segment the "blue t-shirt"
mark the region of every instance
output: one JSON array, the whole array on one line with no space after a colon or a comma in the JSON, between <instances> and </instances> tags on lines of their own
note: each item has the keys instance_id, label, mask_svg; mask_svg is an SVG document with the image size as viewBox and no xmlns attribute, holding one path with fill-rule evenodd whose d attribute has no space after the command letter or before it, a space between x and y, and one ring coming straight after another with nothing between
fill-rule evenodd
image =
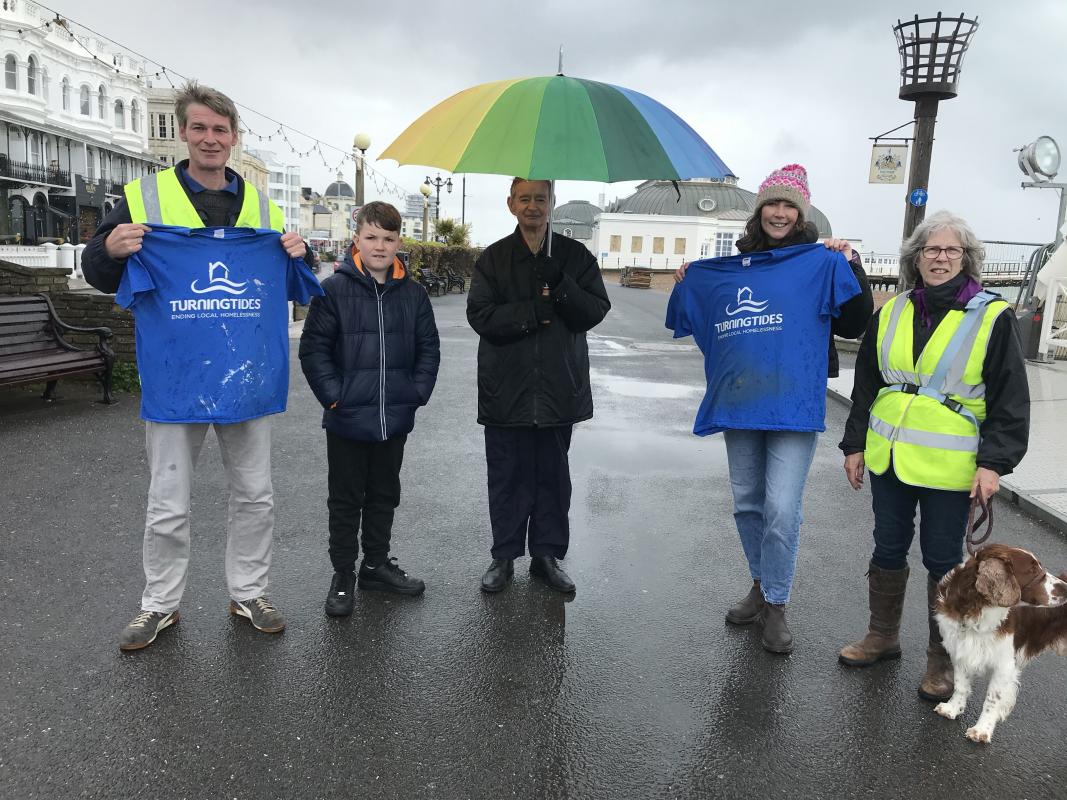
<instances>
[{"instance_id":1,"label":"blue t-shirt","mask_svg":"<svg viewBox=\"0 0 1067 800\"><path fill-rule=\"evenodd\" d=\"M830 318L838 315L841 304L861 292L857 280L844 256L818 243L690 263L684 280L675 286L667 308L666 327L673 330L675 338L692 335L704 356L707 390L696 416L694 434L706 435L729 429L823 431L824 425Z\"/></svg>"},{"instance_id":2,"label":"blue t-shirt","mask_svg":"<svg viewBox=\"0 0 1067 800\"><path fill-rule=\"evenodd\" d=\"M280 245L278 231L243 228L213 228L199 229L156 225L144 236L142 249L129 257L115 300L134 313L137 360L142 386L141 416L146 420L169 423L235 423L286 410L289 375L288 299L307 304L310 296L323 294L318 281L302 260L291 259Z\"/></svg>"}]
</instances>

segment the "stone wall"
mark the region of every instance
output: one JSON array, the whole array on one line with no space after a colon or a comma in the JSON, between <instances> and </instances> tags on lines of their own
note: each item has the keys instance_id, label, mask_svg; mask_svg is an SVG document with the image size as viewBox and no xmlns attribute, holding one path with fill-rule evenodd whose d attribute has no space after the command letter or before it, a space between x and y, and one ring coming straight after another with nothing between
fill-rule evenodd
<instances>
[{"instance_id":1,"label":"stone wall","mask_svg":"<svg viewBox=\"0 0 1067 800\"><path fill-rule=\"evenodd\" d=\"M43 293L48 294L60 319L67 324L79 327L109 327L113 334L110 344L119 361L135 361L135 352L133 319L129 312L115 305L113 296L90 291L70 291L69 284L70 269L58 267L27 267L0 260L0 295L15 295ZM66 333L65 338L76 346L93 347L98 340L95 335Z\"/></svg>"}]
</instances>

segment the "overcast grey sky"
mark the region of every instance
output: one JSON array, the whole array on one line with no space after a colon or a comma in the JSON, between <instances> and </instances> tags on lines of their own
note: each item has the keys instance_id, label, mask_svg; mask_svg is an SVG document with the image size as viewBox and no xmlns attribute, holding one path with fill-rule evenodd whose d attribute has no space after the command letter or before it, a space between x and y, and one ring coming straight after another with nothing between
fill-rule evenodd
<instances>
[{"instance_id":1,"label":"overcast grey sky","mask_svg":"<svg viewBox=\"0 0 1067 800\"><path fill-rule=\"evenodd\" d=\"M897 99L899 62L891 26L900 18L937 13L979 15L980 25L964 64L958 98L940 104L927 208L948 208L968 218L983 238L1048 242L1053 237L1059 196L1052 190L1022 190L1013 149L1047 133L1067 148L1067 2L1063 0L983 0L950 7L924 2L857 3L850 0L816 0L806 3L681 0L589 2L479 0L457 3L243 0L188 0L167 6L131 0L52 0L45 5L177 71L223 90L240 103L347 150L356 131L370 133L372 160L416 117L443 99L476 83L554 73L561 44L566 74L627 86L661 101L696 129L740 178L741 186L753 190L770 170L788 162L802 162L809 171L813 202L827 214L837 235L853 237L883 251L898 248L903 219L905 187L867 184L871 137L912 119L913 104ZM508 182L504 177L470 176L466 214L476 242L487 243L507 233L514 224L504 205ZM635 185L564 182L557 189L559 200L625 197ZM428 170L373 160L374 169L414 192ZM303 182L321 192L333 176L320 160L301 161ZM442 214L460 217L459 192L442 196ZM269 126L248 114L253 131ZM285 156L285 145L263 143Z\"/></svg>"}]
</instances>

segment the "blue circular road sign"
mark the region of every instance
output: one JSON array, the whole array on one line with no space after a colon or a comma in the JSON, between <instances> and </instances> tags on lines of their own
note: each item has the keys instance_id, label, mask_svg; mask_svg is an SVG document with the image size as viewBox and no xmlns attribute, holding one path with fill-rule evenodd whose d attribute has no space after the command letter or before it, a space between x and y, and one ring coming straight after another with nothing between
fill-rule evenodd
<instances>
[{"instance_id":1,"label":"blue circular road sign","mask_svg":"<svg viewBox=\"0 0 1067 800\"><path fill-rule=\"evenodd\" d=\"M918 207L924 206L926 203L928 198L928 194L926 190L922 188L916 188L908 195L908 200L911 205Z\"/></svg>"}]
</instances>

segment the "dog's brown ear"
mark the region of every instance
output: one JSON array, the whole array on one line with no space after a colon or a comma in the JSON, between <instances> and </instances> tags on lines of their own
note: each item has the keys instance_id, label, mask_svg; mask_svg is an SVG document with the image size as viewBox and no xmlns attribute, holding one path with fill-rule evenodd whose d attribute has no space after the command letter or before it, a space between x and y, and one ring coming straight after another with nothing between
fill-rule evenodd
<instances>
[{"instance_id":1,"label":"dog's brown ear","mask_svg":"<svg viewBox=\"0 0 1067 800\"><path fill-rule=\"evenodd\" d=\"M1021 590L1017 582L1005 563L998 558L991 557L982 560L979 564L975 587L981 595L996 605L1004 607L1012 607L1021 600Z\"/></svg>"}]
</instances>

